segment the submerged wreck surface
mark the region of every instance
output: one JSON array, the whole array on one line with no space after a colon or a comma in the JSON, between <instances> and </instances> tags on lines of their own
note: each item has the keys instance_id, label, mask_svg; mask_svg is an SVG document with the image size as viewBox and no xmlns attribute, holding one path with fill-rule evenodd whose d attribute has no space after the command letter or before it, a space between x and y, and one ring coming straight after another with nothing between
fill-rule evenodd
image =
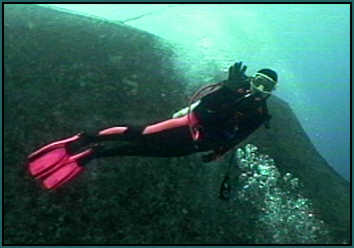
<instances>
[{"instance_id":1,"label":"submerged wreck surface","mask_svg":"<svg viewBox=\"0 0 354 248\"><path fill-rule=\"evenodd\" d=\"M268 222L257 206L245 198L234 197L230 202L221 201L218 197L220 184L223 179L227 163L222 161L202 165L199 154L180 158L147 158L133 157L109 158L92 162L85 173L71 184L55 192L47 193L35 185L24 169L26 157L34 148L56 139L69 136L74 132L89 129L107 127L123 123L149 123L169 118L173 112L186 104L185 80L188 76L174 66L175 51L166 41L147 33L130 27L32 5L11 4L4 7L4 208L4 244L217 244L292 243L336 243L349 242L350 228L349 184L332 169L314 148L287 103L276 97L269 98L269 107L272 114L271 129L261 128L240 145L255 144L261 153L267 154L272 158L281 176L289 172L302 183L301 196L311 201L314 215L324 222L326 238L322 236L286 239L286 232L278 233L278 239L270 232L265 236L270 227L264 223L282 223L278 218ZM243 188L239 188L242 169L235 168L232 179L235 196L242 193ZM285 200L292 198L284 193ZM285 229L284 224L277 227Z\"/></svg>"}]
</instances>

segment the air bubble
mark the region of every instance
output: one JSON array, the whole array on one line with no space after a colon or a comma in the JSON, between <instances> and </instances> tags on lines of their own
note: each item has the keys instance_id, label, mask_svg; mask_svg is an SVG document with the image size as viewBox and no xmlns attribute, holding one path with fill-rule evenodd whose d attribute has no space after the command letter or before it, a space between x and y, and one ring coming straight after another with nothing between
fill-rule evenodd
<instances>
[{"instance_id":1,"label":"air bubble","mask_svg":"<svg viewBox=\"0 0 354 248\"><path fill-rule=\"evenodd\" d=\"M300 180L294 177L290 172L286 173L282 176L275 164L274 159L265 154L259 154L256 146L248 144L243 149L239 148L236 153L242 173L239 177L239 190L236 194L239 200L245 202L247 207L243 212L247 212L250 207L255 208L258 212L255 224L258 229L263 232L250 234L256 243L267 243L292 244L297 243L301 244L330 243L329 230L323 221L317 218L313 213L311 201L303 196L299 190Z\"/></svg>"}]
</instances>

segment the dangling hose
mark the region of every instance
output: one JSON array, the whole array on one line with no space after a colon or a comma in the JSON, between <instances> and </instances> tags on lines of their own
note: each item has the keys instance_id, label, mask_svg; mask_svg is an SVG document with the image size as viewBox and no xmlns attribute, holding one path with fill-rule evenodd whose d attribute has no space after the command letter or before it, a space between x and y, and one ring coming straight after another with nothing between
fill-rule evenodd
<instances>
[{"instance_id":1,"label":"dangling hose","mask_svg":"<svg viewBox=\"0 0 354 248\"><path fill-rule=\"evenodd\" d=\"M235 154L235 149L232 149L232 152L230 156L228 165L226 173L223 181L221 185L219 194L219 198L223 200L229 200L231 195L231 186L229 182L230 178L231 166L232 168L234 160Z\"/></svg>"}]
</instances>

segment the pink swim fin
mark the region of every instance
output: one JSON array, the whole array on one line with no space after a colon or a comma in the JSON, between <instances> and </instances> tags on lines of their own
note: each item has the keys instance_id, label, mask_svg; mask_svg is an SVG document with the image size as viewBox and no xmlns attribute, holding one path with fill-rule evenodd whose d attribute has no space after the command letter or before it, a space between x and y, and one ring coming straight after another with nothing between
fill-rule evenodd
<instances>
[{"instance_id":1,"label":"pink swim fin","mask_svg":"<svg viewBox=\"0 0 354 248\"><path fill-rule=\"evenodd\" d=\"M67 147L68 144L78 140L80 137L80 135L75 135L75 136L62 140L51 143L36 151L28 156L29 161L28 164L28 168L30 175L36 179L40 180L44 188L51 190L59 187L72 179L85 169L80 165L79 160L88 156L94 152L91 148L87 149L80 153L75 155L70 154Z\"/></svg>"}]
</instances>

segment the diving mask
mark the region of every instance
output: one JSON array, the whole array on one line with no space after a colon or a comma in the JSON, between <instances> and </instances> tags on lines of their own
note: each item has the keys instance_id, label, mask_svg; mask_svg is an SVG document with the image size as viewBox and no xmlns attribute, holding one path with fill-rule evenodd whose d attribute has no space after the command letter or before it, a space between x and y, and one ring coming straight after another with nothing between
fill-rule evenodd
<instances>
[{"instance_id":1,"label":"diving mask","mask_svg":"<svg viewBox=\"0 0 354 248\"><path fill-rule=\"evenodd\" d=\"M254 73L256 74L252 77L250 82L251 86L251 90L262 94L269 95L271 94L274 89L275 91L275 89L277 82L268 76L262 73Z\"/></svg>"}]
</instances>

